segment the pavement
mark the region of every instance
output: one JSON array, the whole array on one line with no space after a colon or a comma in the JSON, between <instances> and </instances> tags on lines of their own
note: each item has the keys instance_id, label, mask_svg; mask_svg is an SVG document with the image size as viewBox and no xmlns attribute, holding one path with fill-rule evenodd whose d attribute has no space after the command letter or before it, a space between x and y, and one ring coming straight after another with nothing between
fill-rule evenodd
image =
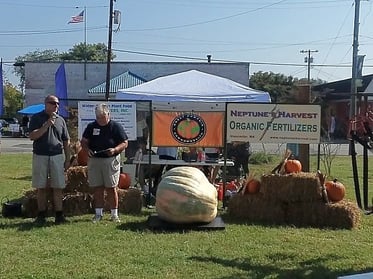
<instances>
[{"instance_id":1,"label":"pavement","mask_svg":"<svg viewBox=\"0 0 373 279\"><path fill-rule=\"evenodd\" d=\"M1 137L0 152L5 153L32 153L32 142L29 138L15 137ZM282 155L288 147L287 143L279 144L274 144L252 143L251 146L253 152L257 152L262 151L268 154L277 154ZM349 156L349 144L346 142L339 143L334 143L326 145L321 143L320 148L321 154L329 152L325 149L329 147L329 151L333 154ZM318 152L318 144L311 144L309 149L311 155L316 155ZM356 144L356 151L358 155L363 155L363 149L360 144ZM372 156L373 152L368 152L368 156Z\"/></svg>"},{"instance_id":2,"label":"pavement","mask_svg":"<svg viewBox=\"0 0 373 279\"><path fill-rule=\"evenodd\" d=\"M28 138L14 137L5 137L3 136L0 140L1 144L0 145L0 152L3 153L31 153L32 151L32 146L33 142Z\"/></svg>"}]
</instances>

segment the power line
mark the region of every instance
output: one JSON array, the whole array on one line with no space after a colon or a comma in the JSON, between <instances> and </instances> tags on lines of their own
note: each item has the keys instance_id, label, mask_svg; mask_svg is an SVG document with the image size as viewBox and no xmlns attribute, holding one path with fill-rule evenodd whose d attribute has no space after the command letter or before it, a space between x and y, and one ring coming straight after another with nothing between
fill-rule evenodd
<instances>
[{"instance_id":1,"label":"power line","mask_svg":"<svg viewBox=\"0 0 373 279\"><path fill-rule=\"evenodd\" d=\"M251 13L271 7L282 3L287 1L289 0L282 0L274 3L269 4L253 9L235 14L210 20L181 25L178 25L166 27L153 28L141 29L125 29L125 31L132 31L130 32L139 31L154 31L176 29L188 27L193 26L206 24L214 22L226 20L232 18L237 17Z\"/></svg>"},{"instance_id":2,"label":"power line","mask_svg":"<svg viewBox=\"0 0 373 279\"><path fill-rule=\"evenodd\" d=\"M57 34L67 33L76 32L81 32L81 29L58 29L54 30L46 30L38 31L34 30L20 31L0 31L0 36L19 36L38 35ZM89 30L94 30L107 29L107 27L105 26L96 26L98 27L94 27L86 28Z\"/></svg>"}]
</instances>

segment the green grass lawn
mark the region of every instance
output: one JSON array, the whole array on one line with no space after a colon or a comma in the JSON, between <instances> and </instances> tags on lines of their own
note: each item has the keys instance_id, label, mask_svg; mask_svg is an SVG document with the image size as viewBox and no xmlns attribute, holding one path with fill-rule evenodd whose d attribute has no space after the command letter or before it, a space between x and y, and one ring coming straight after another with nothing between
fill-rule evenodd
<instances>
[{"instance_id":1,"label":"green grass lawn","mask_svg":"<svg viewBox=\"0 0 373 279\"><path fill-rule=\"evenodd\" d=\"M221 208L219 212L226 224L226 229L221 231L155 232L148 230L146 223L147 218L154 210L145 208L139 216L121 215L122 223L118 225L107 221L97 224L91 222L91 214L69 218L71 223L54 227L52 218L46 227L33 227L30 219L17 218L13 219L0 218L0 278L259 278L337 278L338 276L373 271L372 243L373 229L373 215L363 215L360 227L352 230L340 230L260 225L234 221ZM0 154L0 197L19 198L31 187L31 154ZM332 178L336 177L346 185L347 199L354 200L354 192L350 158L346 156L340 156L333 161ZM278 163L276 159L273 163L259 166L253 164L250 169L258 174L269 172ZM311 169L316 165L316 159L311 157Z\"/></svg>"}]
</instances>

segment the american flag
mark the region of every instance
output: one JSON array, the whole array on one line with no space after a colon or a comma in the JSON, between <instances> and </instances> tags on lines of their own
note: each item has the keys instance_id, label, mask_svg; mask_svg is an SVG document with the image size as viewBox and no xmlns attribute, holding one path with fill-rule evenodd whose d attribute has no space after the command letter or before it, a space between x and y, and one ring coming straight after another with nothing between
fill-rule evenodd
<instances>
[{"instance_id":1,"label":"american flag","mask_svg":"<svg viewBox=\"0 0 373 279\"><path fill-rule=\"evenodd\" d=\"M83 11L78 14L79 15L73 16L72 15L70 22L69 20L68 24L73 23L80 23L84 21L84 9Z\"/></svg>"}]
</instances>

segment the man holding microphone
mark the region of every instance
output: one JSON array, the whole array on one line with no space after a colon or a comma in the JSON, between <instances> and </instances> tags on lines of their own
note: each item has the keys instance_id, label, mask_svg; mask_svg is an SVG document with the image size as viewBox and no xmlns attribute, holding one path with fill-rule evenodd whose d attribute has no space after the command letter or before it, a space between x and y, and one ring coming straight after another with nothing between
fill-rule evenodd
<instances>
[{"instance_id":1,"label":"man holding microphone","mask_svg":"<svg viewBox=\"0 0 373 279\"><path fill-rule=\"evenodd\" d=\"M45 106L44 110L32 116L29 126L29 137L33 142L32 183L32 187L37 189L37 193L38 215L34 222L38 225L42 225L46 223L47 207L47 187L53 188L53 201L55 213L55 224L61 224L66 222L63 212L63 190L65 187L65 177L64 172L69 167L70 161L70 152L69 148L70 138L65 120L57 114L59 106L59 101L57 97L53 95L49 95L44 99Z\"/></svg>"}]
</instances>

